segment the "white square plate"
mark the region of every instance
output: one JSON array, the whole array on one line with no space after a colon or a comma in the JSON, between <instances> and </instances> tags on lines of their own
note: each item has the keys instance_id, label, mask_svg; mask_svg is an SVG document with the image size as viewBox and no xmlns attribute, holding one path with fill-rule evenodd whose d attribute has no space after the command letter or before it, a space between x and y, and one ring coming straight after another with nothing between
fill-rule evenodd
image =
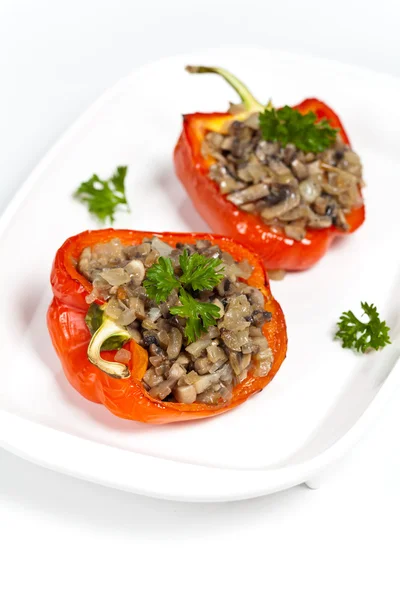
<instances>
[{"instance_id":1,"label":"white square plate","mask_svg":"<svg viewBox=\"0 0 400 600\"><path fill-rule=\"evenodd\" d=\"M348 449L393 391L400 374L393 369L399 353L399 234L400 210L398 175L400 144L397 109L400 104L400 82L395 78L331 62L257 49L208 51L195 55L165 59L142 68L120 82L85 113L40 164L17 195L1 221L0 244L3 284L0 302L2 385L0 395L0 443L14 452L52 468L115 487L156 496L188 500L228 500L266 494L307 480ZM208 231L207 226L194 210L173 172L172 154L181 126L182 113L224 110L235 95L218 78L188 77L183 68L186 63L223 65L245 80L258 98L267 100L272 96L276 105L294 104L306 97L320 97L338 111L365 168L367 220L358 233L336 242L323 260L311 271L289 275L281 282L273 282L273 292L287 316L289 340L288 357L273 382L260 394L228 414L198 422L164 426L152 426L117 419L103 407L83 400L67 383L46 331L45 316L51 296L48 278L54 253L67 237L95 225L83 207L71 198L71 192L94 172L107 177L117 165L128 164L127 191L132 213L118 216L115 227L161 231ZM359 310L360 300L375 303L392 328L393 344L382 352L359 357L333 341L334 324L343 310Z\"/></svg>"}]
</instances>

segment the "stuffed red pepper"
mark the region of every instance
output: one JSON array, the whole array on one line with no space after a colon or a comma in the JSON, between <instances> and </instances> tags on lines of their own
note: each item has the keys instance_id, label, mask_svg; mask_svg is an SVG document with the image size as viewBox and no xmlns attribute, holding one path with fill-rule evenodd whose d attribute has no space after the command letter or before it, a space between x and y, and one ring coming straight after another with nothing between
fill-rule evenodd
<instances>
[{"instance_id":1,"label":"stuffed red pepper","mask_svg":"<svg viewBox=\"0 0 400 600\"><path fill-rule=\"evenodd\" d=\"M270 102L267 106L261 105L238 79L223 69L212 67L187 67L190 73L218 73L240 94L242 103L232 107L229 113L197 113L184 116L183 129L174 152L176 172L197 210L214 231L243 242L261 257L267 269L300 270L309 268L323 256L335 236L352 233L363 223L365 215L362 194L362 168L359 156L351 149L350 141L338 116L324 103L316 99L308 99L293 107L286 106L276 110Z\"/></svg>"},{"instance_id":2,"label":"stuffed red pepper","mask_svg":"<svg viewBox=\"0 0 400 600\"><path fill-rule=\"evenodd\" d=\"M272 296L262 263L252 252L228 238L207 234L154 233L110 229L84 232L67 240L56 254L51 276L54 297L48 312L48 329L66 376L73 387L88 400L101 403L117 416L138 421L162 423L209 417L232 409L266 386L277 372L286 354L287 340L284 316L278 303Z\"/></svg>"}]
</instances>

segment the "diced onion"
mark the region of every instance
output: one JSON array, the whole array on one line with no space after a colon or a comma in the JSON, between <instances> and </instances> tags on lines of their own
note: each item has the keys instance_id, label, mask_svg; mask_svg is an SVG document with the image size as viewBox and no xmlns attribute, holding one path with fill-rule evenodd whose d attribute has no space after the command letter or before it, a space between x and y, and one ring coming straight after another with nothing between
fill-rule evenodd
<instances>
[{"instance_id":1,"label":"diced onion","mask_svg":"<svg viewBox=\"0 0 400 600\"><path fill-rule=\"evenodd\" d=\"M159 255L165 257L170 255L173 249L170 245L164 242L158 238L157 237L153 237L152 241L152 245L154 249L158 251Z\"/></svg>"},{"instance_id":2,"label":"diced onion","mask_svg":"<svg viewBox=\"0 0 400 600\"><path fill-rule=\"evenodd\" d=\"M107 268L102 271L101 275L109 284L113 286L117 286L122 285L130 281L130 275L122 268L113 268L107 269Z\"/></svg>"}]
</instances>

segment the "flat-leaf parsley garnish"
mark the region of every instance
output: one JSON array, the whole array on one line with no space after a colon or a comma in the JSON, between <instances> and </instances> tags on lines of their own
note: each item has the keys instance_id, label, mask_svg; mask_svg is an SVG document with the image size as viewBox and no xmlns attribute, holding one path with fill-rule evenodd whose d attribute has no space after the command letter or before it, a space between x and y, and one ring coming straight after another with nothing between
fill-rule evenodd
<instances>
[{"instance_id":1,"label":"flat-leaf parsley garnish","mask_svg":"<svg viewBox=\"0 0 400 600\"><path fill-rule=\"evenodd\" d=\"M100 222L105 223L108 219L111 224L114 222L114 214L118 206L124 205L129 209L125 191L125 179L128 168L127 166L119 166L109 180L102 180L95 174L88 180L80 184L74 195L77 199L86 204L90 213L97 217Z\"/></svg>"},{"instance_id":2,"label":"flat-leaf parsley garnish","mask_svg":"<svg viewBox=\"0 0 400 600\"><path fill-rule=\"evenodd\" d=\"M326 118L318 121L315 112L309 112L303 115L297 110L288 106L279 109L271 108L267 107L259 116L259 123L263 138L267 141L276 141L286 146L290 143L295 145L297 149L307 152L319 153L331 146L334 142L336 138L337 130L332 127Z\"/></svg>"},{"instance_id":3,"label":"flat-leaf parsley garnish","mask_svg":"<svg viewBox=\"0 0 400 600\"><path fill-rule=\"evenodd\" d=\"M217 258L209 258L197 253L189 255L185 249L179 260L183 274L179 279L183 286L190 286L194 291L203 290L212 290L221 280L223 276L222 269L222 261Z\"/></svg>"},{"instance_id":4,"label":"flat-leaf parsley garnish","mask_svg":"<svg viewBox=\"0 0 400 600\"><path fill-rule=\"evenodd\" d=\"M361 302L361 306L364 312L363 315L367 316L369 320L365 322L357 318L352 311L343 312L337 325L338 329L335 337L342 341L342 347L347 348L354 348L356 351L365 353L370 349L378 350L391 343L389 335L389 328L386 324L386 322L381 320L374 304L369 304L365 302Z\"/></svg>"},{"instance_id":5,"label":"flat-leaf parsley garnish","mask_svg":"<svg viewBox=\"0 0 400 600\"><path fill-rule=\"evenodd\" d=\"M196 341L211 326L215 325L220 313L219 307L211 303L200 302L193 296L193 292L204 290L211 290L223 279L223 264L220 259L206 257L197 253L189 255L186 249L179 258L182 275L175 275L171 259L167 257L160 257L157 263L148 269L143 285L146 289L149 297L159 302L164 302L174 289L178 290L180 304L170 308L170 313L186 319L185 334L189 343Z\"/></svg>"},{"instance_id":6,"label":"flat-leaf parsley garnish","mask_svg":"<svg viewBox=\"0 0 400 600\"><path fill-rule=\"evenodd\" d=\"M154 299L159 303L165 301L173 290L180 288L181 285L179 280L175 277L173 266L170 258L160 257L157 262L147 270L146 278L143 283L150 298Z\"/></svg>"},{"instance_id":7,"label":"flat-leaf parsley garnish","mask_svg":"<svg viewBox=\"0 0 400 600\"><path fill-rule=\"evenodd\" d=\"M191 296L185 289L181 289L179 293L179 298L182 306L174 306L170 308L170 313L181 317L186 318L185 334L189 342L193 342L201 336L202 332L206 332L210 326L216 325L216 321L220 315L220 308L214 304L201 302Z\"/></svg>"}]
</instances>

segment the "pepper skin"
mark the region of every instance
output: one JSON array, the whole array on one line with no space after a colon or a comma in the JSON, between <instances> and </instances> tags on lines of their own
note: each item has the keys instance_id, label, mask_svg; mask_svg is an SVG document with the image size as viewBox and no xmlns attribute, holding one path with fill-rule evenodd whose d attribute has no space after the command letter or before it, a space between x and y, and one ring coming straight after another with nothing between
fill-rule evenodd
<instances>
[{"instance_id":1,"label":"pepper skin","mask_svg":"<svg viewBox=\"0 0 400 600\"><path fill-rule=\"evenodd\" d=\"M198 67L188 67L189 72L214 72L223 76L238 92L243 100L244 112L234 116L228 113L196 113L183 116L183 129L174 151L174 160L176 173L197 210L213 231L230 237L245 244L263 260L265 268L271 270L280 269L292 271L308 269L323 257L335 237L352 233L361 226L365 218L365 209L363 204L354 208L346 217L350 228L345 232L333 227L319 230L308 229L306 236L302 241L297 241L285 236L284 232L274 230L263 222L261 218L241 210L229 201L219 190L218 185L208 177L209 168L215 159L202 157L201 149L202 143L207 131L224 131L232 120L246 118L250 113L264 108L251 95L241 82L222 69ZM341 139L350 146L349 138L339 118L330 107L316 99L310 98L293 107L303 114L311 111L316 113L318 120L326 118L332 126L338 129Z\"/></svg>"},{"instance_id":2,"label":"pepper skin","mask_svg":"<svg viewBox=\"0 0 400 600\"><path fill-rule=\"evenodd\" d=\"M82 396L94 402L101 403L116 416L137 421L159 424L210 417L227 411L246 401L250 395L264 388L276 374L286 354L287 344L286 326L283 313L279 304L272 296L266 274L260 260L240 244L222 236L207 234L164 233L158 234L126 230L105 229L107 230L87 231L68 239L57 252L52 268L51 283L54 297L47 314L47 324L53 344L61 362L65 374L70 383ZM265 298L265 309L272 313L272 320L264 325L263 332L274 355L274 361L270 372L264 377L255 377L250 373L246 379L234 389L232 400L227 404L213 407L198 403L186 404L159 401L151 397L143 387L141 380L147 368L147 351L132 340L125 346L131 350L130 377L126 379L114 379L88 361L87 350L91 337L84 319L88 308L85 298L92 288L91 283L77 271L76 266L80 254L85 247L119 238L124 245L141 244L144 238L156 236L173 247L179 242L193 244L199 239L207 239L217 244L237 260L247 259L254 269L247 283L261 290ZM106 360L113 360L115 350L101 353Z\"/></svg>"}]
</instances>

